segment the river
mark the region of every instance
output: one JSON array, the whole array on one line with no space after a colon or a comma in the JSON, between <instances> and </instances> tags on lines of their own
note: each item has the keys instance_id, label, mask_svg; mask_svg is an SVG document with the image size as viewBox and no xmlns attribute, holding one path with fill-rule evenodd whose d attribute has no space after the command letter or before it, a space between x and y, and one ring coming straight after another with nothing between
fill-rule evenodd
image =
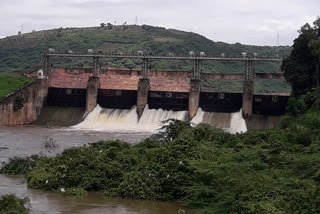
<instances>
[{"instance_id":1,"label":"river","mask_svg":"<svg viewBox=\"0 0 320 214\"><path fill-rule=\"evenodd\" d=\"M177 203L169 202L160 202L137 200L132 200L109 198L104 197L102 193L90 193L86 196L78 197L70 196L66 196L62 193L57 191L48 191L36 190L27 188L26 180L22 177L2 175L0 173L0 195L12 193L20 197L30 197L31 213L38 214L54 214L58 213L75 214L97 213L114 214L177 214L180 209L186 210L186 213L192 213L192 211L186 209ZM7 149L0 149L0 161L6 161L11 157L17 156L22 157L29 156L33 154L41 154L49 156L53 156L61 152L66 148L77 146L81 146L85 144L96 142L100 140L114 140L118 139L133 144L140 142L140 140L150 136L151 132L116 131L110 132L93 131L85 130L78 130L70 128L48 128L36 126L18 126L14 127L0 127L0 147L7 147ZM44 144L48 139L53 142L56 148L45 148Z\"/></svg>"}]
</instances>

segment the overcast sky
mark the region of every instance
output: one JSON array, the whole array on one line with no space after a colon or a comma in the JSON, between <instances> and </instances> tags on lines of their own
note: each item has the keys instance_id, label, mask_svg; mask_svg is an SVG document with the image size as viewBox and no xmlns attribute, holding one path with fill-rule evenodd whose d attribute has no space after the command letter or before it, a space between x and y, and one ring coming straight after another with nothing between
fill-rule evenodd
<instances>
[{"instance_id":1,"label":"overcast sky","mask_svg":"<svg viewBox=\"0 0 320 214\"><path fill-rule=\"evenodd\" d=\"M279 41L280 45L292 45L292 40L298 36L297 30L307 22L312 23L320 13L320 0L199 0L85 0L1 0L0 11L0 37L4 37L17 34L23 26L23 32L29 32L33 30L38 30L62 27L74 27L97 26L102 22L107 23L107 22L119 24L126 22L133 25L137 19L139 25L146 24L194 32L201 34L214 41L221 41L231 43L239 42L244 44L265 45L277 45L277 35L279 32Z\"/></svg>"}]
</instances>

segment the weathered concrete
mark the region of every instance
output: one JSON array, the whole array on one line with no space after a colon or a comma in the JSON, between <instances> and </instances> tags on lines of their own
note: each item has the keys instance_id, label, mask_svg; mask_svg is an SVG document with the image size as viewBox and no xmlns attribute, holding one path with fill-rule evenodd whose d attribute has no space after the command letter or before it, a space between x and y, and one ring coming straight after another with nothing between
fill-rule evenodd
<instances>
[{"instance_id":1,"label":"weathered concrete","mask_svg":"<svg viewBox=\"0 0 320 214\"><path fill-rule=\"evenodd\" d=\"M149 73L150 85L150 90L153 91L158 91L185 92L189 92L190 88L190 73L188 72L179 72L159 71L150 71Z\"/></svg>"},{"instance_id":2,"label":"weathered concrete","mask_svg":"<svg viewBox=\"0 0 320 214\"><path fill-rule=\"evenodd\" d=\"M59 88L83 88L83 89L87 88L87 85L89 77L92 76L92 69L71 69L57 68L53 68L51 74L50 83L50 87Z\"/></svg>"},{"instance_id":3,"label":"weathered concrete","mask_svg":"<svg viewBox=\"0 0 320 214\"><path fill-rule=\"evenodd\" d=\"M96 107L97 103L98 90L100 85L100 78L98 77L89 77L87 86L86 99L86 114L92 112L95 107Z\"/></svg>"},{"instance_id":4,"label":"weathered concrete","mask_svg":"<svg viewBox=\"0 0 320 214\"><path fill-rule=\"evenodd\" d=\"M144 93L148 94L148 91L157 93L161 92L190 93L189 100L185 100L186 103L180 102L190 107L189 116L191 118L196 114L199 103L199 92L221 93L209 87L202 86L191 79L193 79L190 72L183 71L153 70L148 72L147 78L142 78L142 70L133 70L121 68L103 67L99 69L98 75L100 79L100 84L98 88L102 90L115 90L123 92L128 91L136 91L138 95L134 95L134 103L139 105L137 111L139 116L141 115L147 102L152 100L140 95ZM246 118L254 113L253 105L254 93L253 85L254 78L283 78L282 74L264 74L254 73L254 69L250 71L247 76L243 74L201 74L201 79L244 79L243 92L242 102L243 116ZM50 86L52 88L70 89L88 89L88 79L92 77L92 69L81 68L77 69L54 68L51 73ZM225 111L224 106L232 105L231 103L238 103L238 99L234 100L233 98L227 97L229 99L219 99L213 100L217 105L212 107L211 103L205 103L206 107L210 105L215 111ZM87 111L91 111L96 105L96 100L93 96L92 104L88 101ZM286 93L273 93L271 94L263 94L269 96L290 96ZM148 78L148 83L143 82ZM138 92L141 84L142 89ZM158 105L155 99L155 105ZM146 83L148 87L145 86Z\"/></svg>"},{"instance_id":5,"label":"weathered concrete","mask_svg":"<svg viewBox=\"0 0 320 214\"><path fill-rule=\"evenodd\" d=\"M200 94L200 88L201 90L200 84L200 80L191 80L190 83L189 100L189 119L191 120L196 114L199 106Z\"/></svg>"},{"instance_id":6,"label":"weathered concrete","mask_svg":"<svg viewBox=\"0 0 320 214\"><path fill-rule=\"evenodd\" d=\"M140 79L139 82L137 97L137 110L138 118L140 118L144 110L145 106L148 102L148 94L150 86L150 80L148 79Z\"/></svg>"},{"instance_id":7,"label":"weathered concrete","mask_svg":"<svg viewBox=\"0 0 320 214\"><path fill-rule=\"evenodd\" d=\"M32 84L22 89L17 91L12 95L5 99L0 102L0 125L19 125L28 124L36 120L40 114L44 103L46 99L48 91L48 79L41 79L43 80L38 80Z\"/></svg>"},{"instance_id":8,"label":"weathered concrete","mask_svg":"<svg viewBox=\"0 0 320 214\"><path fill-rule=\"evenodd\" d=\"M137 70L132 70L117 68L101 68L99 76L100 78L100 89L125 90L138 90L138 83L140 78L142 78L141 71ZM166 91L185 92L189 92L190 84L189 86L190 77L190 73L186 72L153 71L149 71L148 77L150 80L150 91ZM92 69L73 69L53 68L51 78L50 87L57 88L74 88L83 89L87 88L88 79L92 74Z\"/></svg>"},{"instance_id":9,"label":"weathered concrete","mask_svg":"<svg viewBox=\"0 0 320 214\"><path fill-rule=\"evenodd\" d=\"M253 102L254 86L254 82L251 80L245 80L243 86L243 93L242 110L243 118L245 119L249 118L250 115L252 115L253 106Z\"/></svg>"},{"instance_id":10,"label":"weathered concrete","mask_svg":"<svg viewBox=\"0 0 320 214\"><path fill-rule=\"evenodd\" d=\"M260 115L256 115L252 114L246 121L248 130L263 130L273 128L279 128L280 126L280 124L281 116L272 116Z\"/></svg>"},{"instance_id":11,"label":"weathered concrete","mask_svg":"<svg viewBox=\"0 0 320 214\"><path fill-rule=\"evenodd\" d=\"M76 107L70 107L50 106L45 106L42 110L37 120L33 123L32 124L36 125L57 126L72 126L82 121L85 110L84 108Z\"/></svg>"}]
</instances>

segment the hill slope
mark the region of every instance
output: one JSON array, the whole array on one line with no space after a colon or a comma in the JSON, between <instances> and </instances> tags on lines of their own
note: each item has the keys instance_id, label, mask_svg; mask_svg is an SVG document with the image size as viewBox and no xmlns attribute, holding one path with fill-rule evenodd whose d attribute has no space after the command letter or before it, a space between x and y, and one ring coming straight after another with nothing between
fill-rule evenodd
<instances>
[{"instance_id":1,"label":"hill slope","mask_svg":"<svg viewBox=\"0 0 320 214\"><path fill-rule=\"evenodd\" d=\"M241 56L241 52L256 53L261 56L282 56L289 55L291 48L287 46L272 47L268 46L259 46L243 45L239 43L233 44L229 44L221 42L214 42L198 34L163 28L144 25L142 26L114 26L83 28L76 28L56 29L29 33L0 39L0 72L10 72L22 70L34 69L38 67L40 63L42 54L47 52L48 48L53 48L58 52L66 52L71 49L74 52L85 52L89 49L93 49L96 52L112 52L135 53L140 50L150 54L156 54L167 55L171 53L178 55L186 55L190 51L197 53L202 51L211 56L220 56L222 52L227 56ZM203 62L202 71L210 73L243 73L245 69L244 62L211 62ZM256 84L255 91L259 93L266 92L290 92L291 88L284 80L268 80ZM169 61L159 60L152 62L152 69L192 70L192 66L191 62L183 61ZM138 60L126 59L104 59L100 60L101 66L135 68L142 68L142 62ZM242 83L238 81L227 80L223 81L219 80L206 83L218 91L225 91L242 92ZM67 58L63 59L53 59L53 67L92 67L92 61L89 59L76 59ZM258 63L256 66L256 72L280 72L280 63L272 63Z\"/></svg>"},{"instance_id":2,"label":"hill slope","mask_svg":"<svg viewBox=\"0 0 320 214\"><path fill-rule=\"evenodd\" d=\"M65 52L69 50L76 52L85 52L89 49L93 49L97 52L116 52L120 51L125 52L136 52L141 50L147 53L160 54L167 54L170 52L176 54L186 54L190 51L197 53L203 51L208 55L219 55L223 53L234 56L240 56L242 52L252 53L255 52L262 56L288 55L292 51L290 47L251 46L238 43L234 44L229 44L221 42L214 42L198 34L163 28L143 25L144 26L123 26L80 28L54 29L55 30L42 31L8 37L0 40L0 72L7 72L26 69L31 69L39 65L41 59L41 55L51 47L60 52ZM243 72L244 67L243 63L210 62L206 62L203 66L203 72L221 72L236 73ZM158 61L153 63L153 68L157 68L178 69L187 70L191 69L191 65L186 62L180 61L171 62L165 61ZM137 68L141 67L141 62L128 59L117 60L117 59L103 61L103 64L107 66L122 66L130 68ZM70 59L64 59L59 61L54 60L54 66L86 67L91 66L91 62L84 59L73 61ZM279 64L275 63L266 63L257 65L257 72L274 72L279 70Z\"/></svg>"}]
</instances>

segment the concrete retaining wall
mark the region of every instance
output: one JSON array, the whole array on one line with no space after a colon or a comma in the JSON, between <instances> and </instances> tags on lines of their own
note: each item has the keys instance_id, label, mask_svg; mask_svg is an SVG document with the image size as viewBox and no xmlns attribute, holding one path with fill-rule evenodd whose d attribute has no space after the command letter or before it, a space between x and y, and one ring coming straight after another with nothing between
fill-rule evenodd
<instances>
[{"instance_id":1,"label":"concrete retaining wall","mask_svg":"<svg viewBox=\"0 0 320 214\"><path fill-rule=\"evenodd\" d=\"M36 120L40 114L48 92L48 80L38 80L30 85L22 89L17 91L12 95L6 98L0 102L0 125L18 125L27 124L32 122Z\"/></svg>"}]
</instances>

